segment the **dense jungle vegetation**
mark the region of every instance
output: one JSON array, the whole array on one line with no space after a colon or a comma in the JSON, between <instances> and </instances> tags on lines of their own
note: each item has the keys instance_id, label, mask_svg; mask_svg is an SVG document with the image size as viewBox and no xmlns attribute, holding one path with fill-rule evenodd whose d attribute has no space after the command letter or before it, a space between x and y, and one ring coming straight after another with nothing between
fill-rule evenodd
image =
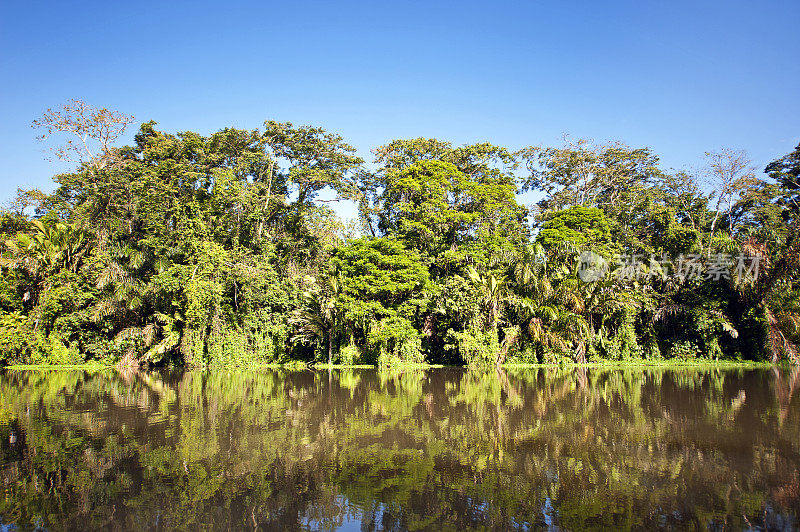
<instances>
[{"instance_id":1,"label":"dense jungle vegetation","mask_svg":"<svg viewBox=\"0 0 800 532\"><path fill-rule=\"evenodd\" d=\"M396 140L374 149L371 163L360 159L342 137L321 128L268 121L258 130L223 129L209 136L159 131L155 122L142 123L131 146L114 146L132 118L75 101L33 122L46 136L73 135L55 154L75 162L74 171L56 175L54 193L22 189L0 216L3 246L0 288L0 363L71 364L93 361L131 365L250 366L293 361L383 365L426 363L482 365L597 360L722 359L797 362L800 319L798 212L800 147L757 172L742 152L726 149L707 154L708 168L694 172L666 170L651 149L565 139L563 146L513 150L488 143L460 146L434 139ZM607 258L612 266L587 281L581 274L579 256L587 250ZM357 203L360 220L343 224L320 193ZM669 265L692 256L700 275L681 275ZM519 193L537 191L541 200L530 208L519 203ZM640 257L641 264L630 260L624 276L614 257ZM749 257L749 269L737 268L736 257ZM719 257L734 257L720 276Z\"/></svg>"}]
</instances>

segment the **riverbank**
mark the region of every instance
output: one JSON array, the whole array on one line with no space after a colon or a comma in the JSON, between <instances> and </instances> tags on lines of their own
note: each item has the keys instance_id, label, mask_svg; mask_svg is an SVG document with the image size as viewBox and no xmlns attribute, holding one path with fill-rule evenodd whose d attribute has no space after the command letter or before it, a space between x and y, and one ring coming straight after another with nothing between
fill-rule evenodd
<instances>
[{"instance_id":1,"label":"riverbank","mask_svg":"<svg viewBox=\"0 0 800 532\"><path fill-rule=\"evenodd\" d=\"M763 368L792 366L787 362L773 363L769 362L718 360L628 360L626 361L598 361L582 363L540 364L503 364L502 369L546 369L559 368L563 369L598 368L618 369L623 368L678 368L682 367L701 368ZM274 369L297 370L336 370L359 369L387 369L424 370L446 368L469 368L467 366L432 364L414 364L396 365L384 368L369 364L351 365L327 364L307 364L295 361L284 364L269 364L244 367L234 366L185 368L180 366L168 367L168 369L215 370L255 370ZM118 365L91 362L83 364L57 365L8 365L1 369L17 371L42 370L80 370L89 371L121 369ZM474 368L488 370L494 369L494 365Z\"/></svg>"}]
</instances>

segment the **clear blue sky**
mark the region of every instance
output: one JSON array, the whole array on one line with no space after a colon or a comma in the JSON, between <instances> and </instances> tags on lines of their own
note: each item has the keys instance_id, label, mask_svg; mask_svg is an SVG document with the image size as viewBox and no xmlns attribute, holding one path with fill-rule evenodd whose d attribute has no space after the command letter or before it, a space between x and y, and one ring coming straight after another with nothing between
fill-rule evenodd
<instances>
[{"instance_id":1,"label":"clear blue sky","mask_svg":"<svg viewBox=\"0 0 800 532\"><path fill-rule=\"evenodd\" d=\"M255 128L268 118L322 126L341 134L367 157L370 149L394 138L435 137L463 143L487 140L514 148L532 144L557 144L562 134L653 147L667 168L697 167L704 152L724 146L747 149L758 167L788 152L800 141L800 61L798 33L800 2L557 1L545 2L218 2L0 2L0 202L9 200L18 186L52 189L51 176L65 167L44 160L29 123L45 109L75 98L135 115L138 122L154 119L167 131L193 130L206 134L226 126Z\"/></svg>"}]
</instances>

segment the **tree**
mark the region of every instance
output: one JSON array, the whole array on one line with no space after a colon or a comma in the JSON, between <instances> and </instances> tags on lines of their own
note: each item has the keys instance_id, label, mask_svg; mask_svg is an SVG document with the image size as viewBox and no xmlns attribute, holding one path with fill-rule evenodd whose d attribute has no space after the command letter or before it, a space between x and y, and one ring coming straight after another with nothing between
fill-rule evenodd
<instances>
[{"instance_id":1,"label":"tree","mask_svg":"<svg viewBox=\"0 0 800 532\"><path fill-rule=\"evenodd\" d=\"M432 220L440 224L444 221L450 238L456 238L459 232L471 232L474 239L488 241L486 233L496 233L499 238L514 241L524 234L525 210L516 203L516 180L513 172L517 162L507 149L486 143L453 147L451 143L437 140L419 138L408 140L396 140L375 150L375 163L381 165L375 172L361 175L360 186L365 198L372 198L372 205L362 207L361 211L372 234L398 229L404 216L408 222L421 227L433 216L450 217L450 220ZM452 213L438 212L448 208Z\"/></svg>"},{"instance_id":2,"label":"tree","mask_svg":"<svg viewBox=\"0 0 800 532\"><path fill-rule=\"evenodd\" d=\"M590 334L589 325L581 314L583 310L584 296L576 293L583 285L567 282L568 275L574 273L568 265L574 261L574 247L568 240L554 245L548 254L543 246L537 243L525 249L514 263L514 289L518 297L516 305L516 315L521 327L521 331L529 335L530 339L545 349L557 352L567 352L573 348L577 360L584 361L585 344ZM505 356L508 350L519 338L513 337L510 342L505 342L501 354Z\"/></svg>"},{"instance_id":3,"label":"tree","mask_svg":"<svg viewBox=\"0 0 800 532\"><path fill-rule=\"evenodd\" d=\"M5 241L5 247L10 253L10 257L3 257L1 264L6 267L23 270L39 282L44 283L49 275L53 275L61 269L66 269L75 272L81 259L87 251L87 241L86 234L74 225L60 222L46 223L40 220L33 220L30 224L35 231L33 234L19 232L15 238Z\"/></svg>"},{"instance_id":4,"label":"tree","mask_svg":"<svg viewBox=\"0 0 800 532\"><path fill-rule=\"evenodd\" d=\"M610 231L608 222L602 210L592 207L575 206L551 213L546 216L541 230L537 236L537 240L546 248L552 248L568 243L578 246L585 246L599 253L609 253L608 247L610 243Z\"/></svg>"},{"instance_id":5,"label":"tree","mask_svg":"<svg viewBox=\"0 0 800 532\"><path fill-rule=\"evenodd\" d=\"M408 246L417 250L432 264L432 275L438 276L460 270L470 260L483 263L492 255L509 253L527 238L526 211L516 201L516 186L511 175L481 165L462 153L460 164L471 172L467 173L454 163L435 159L423 159L398 168L395 162L379 171L375 185L382 190L376 197L375 211L380 234L396 236ZM459 160L452 152L446 159Z\"/></svg>"},{"instance_id":6,"label":"tree","mask_svg":"<svg viewBox=\"0 0 800 532\"><path fill-rule=\"evenodd\" d=\"M303 293L303 306L294 310L289 320L290 324L295 327L297 332L292 338L292 342L310 343L316 341L327 344L327 362L330 366L333 362L333 354L334 336L341 325L342 310L339 304L338 298L341 292L340 280L333 276L327 276L321 282L313 278L308 279L309 289Z\"/></svg>"},{"instance_id":7,"label":"tree","mask_svg":"<svg viewBox=\"0 0 800 532\"><path fill-rule=\"evenodd\" d=\"M35 121L45 134L73 136L59 154L79 163L73 170L55 176L56 193L21 189L10 210L0 211L3 279L0 285L0 322L10 338L5 353L22 344L20 360L51 352L54 362L84 357L150 365L253 366L270 362L325 360L360 360L386 365L433 362L501 365L507 361L550 361L694 355L767 358L768 349L793 356L800 334L795 326L800 247L796 197L800 148L767 166L768 179L756 179L743 153L727 150L709 155L708 175L716 190L706 193L692 173L662 171L651 149L569 140L561 147L531 147L515 153L487 142L460 146L436 139L397 139L375 150L374 166L368 168L342 136L319 127L269 121L260 129L225 128L211 134L161 132L154 121L143 123L129 146L114 146L131 120L122 114L74 102ZM759 274L731 268L729 280L671 276L669 260L714 251L761 259ZM358 202L366 237L356 238L319 196L326 189ZM584 268L617 253L646 262L626 277L611 268ZM516 201L519 190L533 188L546 194L531 212Z\"/></svg>"},{"instance_id":8,"label":"tree","mask_svg":"<svg viewBox=\"0 0 800 532\"><path fill-rule=\"evenodd\" d=\"M706 152L707 164L707 183L716 196L716 201L713 209L714 213L709 230L709 238L707 253L711 253L717 223L720 215L725 215L729 231L733 232L733 209L740 196L747 188L756 184L757 182L754 176L754 170L746 153L742 150L723 149L716 152Z\"/></svg>"},{"instance_id":9,"label":"tree","mask_svg":"<svg viewBox=\"0 0 800 532\"><path fill-rule=\"evenodd\" d=\"M529 173L523 182L523 190L542 190L546 196L539 204L542 209L557 210L572 206L596 207L611 210L627 206L634 199L637 188L641 187L659 173L657 167L658 159L648 148L632 149L621 143L597 145L586 139L572 140L566 137L564 146L560 148L547 148L532 146L519 151L517 155L523 162Z\"/></svg>"},{"instance_id":10,"label":"tree","mask_svg":"<svg viewBox=\"0 0 800 532\"><path fill-rule=\"evenodd\" d=\"M467 273L469 278L480 290L482 302L485 310L485 325L490 328L496 331L500 319L503 314L504 307L509 297L508 282L504 277L498 277L493 274L481 275L473 266L467 266Z\"/></svg>"},{"instance_id":11,"label":"tree","mask_svg":"<svg viewBox=\"0 0 800 532\"><path fill-rule=\"evenodd\" d=\"M428 286L429 274L416 252L407 249L400 241L390 238L365 239L361 238L337 249L332 261L332 269L341 279L341 296L338 300L345 322L351 333L364 342L373 324L387 318L397 316L410 320L417 320L419 309L425 305L424 294Z\"/></svg>"},{"instance_id":12,"label":"tree","mask_svg":"<svg viewBox=\"0 0 800 532\"><path fill-rule=\"evenodd\" d=\"M505 232L520 222L522 212L515 199L515 188L513 183L488 181L478 182L471 180L453 164L434 160L415 163L398 172L388 172L381 197L380 228L386 234L395 234L407 244L433 258L449 249L464 244L473 239Z\"/></svg>"},{"instance_id":13,"label":"tree","mask_svg":"<svg viewBox=\"0 0 800 532\"><path fill-rule=\"evenodd\" d=\"M52 148L58 159L83 164L99 169L109 164L113 158L113 144L134 120L133 116L126 115L118 111L94 107L81 100L73 99L59 107L47 109L42 116L31 123L33 128L42 131L38 138L41 142L57 135L65 138L64 143Z\"/></svg>"},{"instance_id":14,"label":"tree","mask_svg":"<svg viewBox=\"0 0 800 532\"><path fill-rule=\"evenodd\" d=\"M791 153L790 153L779 159L768 164L764 171L777 182L784 192L782 203L795 215L800 209L800 204L798 196L800 193L800 143Z\"/></svg>"},{"instance_id":15,"label":"tree","mask_svg":"<svg viewBox=\"0 0 800 532\"><path fill-rule=\"evenodd\" d=\"M340 135L327 132L323 128L308 126L295 127L289 122L282 123L269 120L264 123L265 129L263 137L275 160L286 160L289 164L287 178L298 190L297 204L302 205L307 201L311 201L321 189L330 187L336 191L340 198L357 199L357 189L351 175L364 163L362 159L354 155L355 149L344 141ZM276 167L270 166L269 178Z\"/></svg>"},{"instance_id":16,"label":"tree","mask_svg":"<svg viewBox=\"0 0 800 532\"><path fill-rule=\"evenodd\" d=\"M744 275L733 280L743 321L749 334L744 339L758 346L765 346L775 362L784 354L794 362L800 361L795 343L797 339L795 325L797 321L795 299L796 277L800 264L800 239L797 235L799 229L796 204L797 178L800 173L800 151L796 148L793 152L767 165L765 172L776 181L779 188L774 195L775 203L770 196L767 202L761 202L762 211L773 212L773 205L779 206L785 225L784 231L774 230L771 234L785 235L785 238L771 239L764 242L751 237L742 243L742 251L759 261L759 271L757 275ZM749 199L746 195L742 201Z\"/></svg>"},{"instance_id":17,"label":"tree","mask_svg":"<svg viewBox=\"0 0 800 532\"><path fill-rule=\"evenodd\" d=\"M672 210L677 222L687 226L694 230L700 230L705 222L709 196L701 190L701 186L697 178L688 172L683 171L675 173L662 173L656 181L656 189L658 193L657 201L667 208Z\"/></svg>"}]
</instances>

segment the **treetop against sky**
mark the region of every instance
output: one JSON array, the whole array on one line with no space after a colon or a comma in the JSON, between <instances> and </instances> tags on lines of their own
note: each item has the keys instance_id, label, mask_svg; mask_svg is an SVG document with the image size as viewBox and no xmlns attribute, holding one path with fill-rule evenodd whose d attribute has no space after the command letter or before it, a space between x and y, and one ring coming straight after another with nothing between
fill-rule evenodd
<instances>
[{"instance_id":1,"label":"treetop against sky","mask_svg":"<svg viewBox=\"0 0 800 532\"><path fill-rule=\"evenodd\" d=\"M396 138L441 138L460 144L488 141L515 149L532 144L556 145L564 132L578 138L619 139L634 147L651 146L667 168L699 167L704 152L725 146L746 149L758 168L793 149L798 140L795 124L799 108L800 63L796 60L795 25L800 9L795 1L761 3L733 2L493 3L406 3L402 5L350 2L300 4L245 2L222 6L206 2L128 5L88 2L76 6L55 2L6 4L0 17L1 50L0 127L0 201L11 200L18 185L52 190L52 175L72 167L45 161L29 124L46 108L74 98L134 115L142 121L156 119L161 130L211 133L226 125L250 129L269 119L322 126L343 136L363 159L370 159L369 150ZM135 126L121 142L131 143Z\"/></svg>"}]
</instances>

